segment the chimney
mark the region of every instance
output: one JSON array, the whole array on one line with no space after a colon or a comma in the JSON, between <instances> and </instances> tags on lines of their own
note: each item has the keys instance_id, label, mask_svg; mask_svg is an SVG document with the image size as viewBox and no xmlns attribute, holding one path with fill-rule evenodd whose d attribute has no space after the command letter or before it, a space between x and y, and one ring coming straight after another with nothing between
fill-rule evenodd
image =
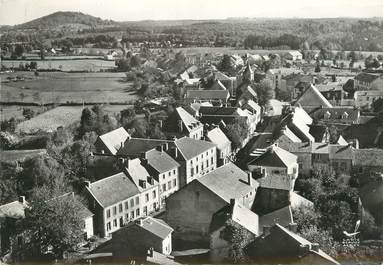
<instances>
[{"instance_id":1,"label":"chimney","mask_svg":"<svg viewBox=\"0 0 383 265\"><path fill-rule=\"evenodd\" d=\"M163 146L163 151L168 151L169 147L169 144L168 143L164 143Z\"/></svg>"},{"instance_id":2,"label":"chimney","mask_svg":"<svg viewBox=\"0 0 383 265\"><path fill-rule=\"evenodd\" d=\"M311 246L311 250L317 252L319 252L319 244L317 243L312 243Z\"/></svg>"},{"instance_id":3,"label":"chimney","mask_svg":"<svg viewBox=\"0 0 383 265\"><path fill-rule=\"evenodd\" d=\"M18 201L23 204L25 204L25 196L19 196Z\"/></svg>"},{"instance_id":4,"label":"chimney","mask_svg":"<svg viewBox=\"0 0 383 265\"><path fill-rule=\"evenodd\" d=\"M295 223L290 223L288 227L291 232L296 233L297 233L297 224Z\"/></svg>"},{"instance_id":5,"label":"chimney","mask_svg":"<svg viewBox=\"0 0 383 265\"><path fill-rule=\"evenodd\" d=\"M124 147L124 142L122 140L120 148L121 149L125 148Z\"/></svg>"},{"instance_id":6,"label":"chimney","mask_svg":"<svg viewBox=\"0 0 383 265\"><path fill-rule=\"evenodd\" d=\"M179 132L182 133L183 129L183 125L182 120L179 120L178 122Z\"/></svg>"},{"instance_id":7,"label":"chimney","mask_svg":"<svg viewBox=\"0 0 383 265\"><path fill-rule=\"evenodd\" d=\"M235 205L236 201L236 199L235 198L231 198L230 201L230 205L233 206Z\"/></svg>"},{"instance_id":8,"label":"chimney","mask_svg":"<svg viewBox=\"0 0 383 265\"><path fill-rule=\"evenodd\" d=\"M163 146L161 145L157 146L156 148L159 152L163 152Z\"/></svg>"},{"instance_id":9,"label":"chimney","mask_svg":"<svg viewBox=\"0 0 383 265\"><path fill-rule=\"evenodd\" d=\"M302 252L302 254L307 254L307 251L308 253L311 249L311 245L309 244L303 244L305 245L300 245L300 248Z\"/></svg>"},{"instance_id":10,"label":"chimney","mask_svg":"<svg viewBox=\"0 0 383 265\"><path fill-rule=\"evenodd\" d=\"M265 225L264 227L263 225L263 236L266 236L270 234L271 227L269 225Z\"/></svg>"},{"instance_id":11,"label":"chimney","mask_svg":"<svg viewBox=\"0 0 383 265\"><path fill-rule=\"evenodd\" d=\"M248 185L253 186L253 175L252 177L253 173L250 171L247 172L248 177L247 182Z\"/></svg>"},{"instance_id":12,"label":"chimney","mask_svg":"<svg viewBox=\"0 0 383 265\"><path fill-rule=\"evenodd\" d=\"M85 181L84 183L86 187L90 187L90 183L92 182L89 181Z\"/></svg>"},{"instance_id":13,"label":"chimney","mask_svg":"<svg viewBox=\"0 0 383 265\"><path fill-rule=\"evenodd\" d=\"M157 121L159 122L159 125L162 130L163 128L163 121L161 120Z\"/></svg>"},{"instance_id":14,"label":"chimney","mask_svg":"<svg viewBox=\"0 0 383 265\"><path fill-rule=\"evenodd\" d=\"M152 247L148 249L148 257L153 257L153 253L154 251L153 247Z\"/></svg>"},{"instance_id":15,"label":"chimney","mask_svg":"<svg viewBox=\"0 0 383 265\"><path fill-rule=\"evenodd\" d=\"M142 152L140 155L141 160L142 159L146 159L146 152Z\"/></svg>"}]
</instances>

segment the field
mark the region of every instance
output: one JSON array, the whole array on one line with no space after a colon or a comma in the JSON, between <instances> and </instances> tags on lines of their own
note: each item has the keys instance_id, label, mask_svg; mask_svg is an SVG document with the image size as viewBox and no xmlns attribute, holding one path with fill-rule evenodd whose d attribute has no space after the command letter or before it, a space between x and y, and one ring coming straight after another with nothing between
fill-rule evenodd
<instances>
[{"instance_id":1,"label":"field","mask_svg":"<svg viewBox=\"0 0 383 265\"><path fill-rule=\"evenodd\" d=\"M1 61L1 64L8 68L15 67L19 67L20 63L24 64L29 63L32 61L36 61L37 63L38 69L54 69L64 71L83 71L96 72L102 70L112 69L115 68L115 61L109 61L97 59L85 59L83 60L43 60L45 61L37 60L5 60Z\"/></svg>"},{"instance_id":2,"label":"field","mask_svg":"<svg viewBox=\"0 0 383 265\"><path fill-rule=\"evenodd\" d=\"M32 72L15 72L17 73L4 74L0 75L2 81L0 94L1 98L1 102L24 103L32 103L45 104L54 103L58 104L67 103L123 103L121 104L130 103L136 100L137 96L131 91L132 83L126 82L124 73L74 73L52 72L41 73L36 77ZM21 75L22 79L17 81L7 81L8 77L14 78Z\"/></svg>"}]
</instances>

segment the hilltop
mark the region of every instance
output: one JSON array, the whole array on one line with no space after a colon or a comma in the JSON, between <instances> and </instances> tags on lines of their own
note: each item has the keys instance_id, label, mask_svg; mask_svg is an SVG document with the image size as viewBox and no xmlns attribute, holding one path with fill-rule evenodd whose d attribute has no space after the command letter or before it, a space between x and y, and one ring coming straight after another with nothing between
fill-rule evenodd
<instances>
[{"instance_id":1,"label":"hilltop","mask_svg":"<svg viewBox=\"0 0 383 265\"><path fill-rule=\"evenodd\" d=\"M46 16L41 17L25 23L21 24L15 26L15 29L44 29L61 27L69 25L76 25L81 28L87 28L108 26L112 26L118 24L111 20L106 20L86 14L79 12L69 12L59 11Z\"/></svg>"}]
</instances>

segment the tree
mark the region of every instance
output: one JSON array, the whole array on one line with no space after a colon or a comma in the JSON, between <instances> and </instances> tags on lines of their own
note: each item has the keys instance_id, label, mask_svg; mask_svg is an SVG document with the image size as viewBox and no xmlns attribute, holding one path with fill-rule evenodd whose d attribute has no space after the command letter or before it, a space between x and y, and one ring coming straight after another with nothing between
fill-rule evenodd
<instances>
[{"instance_id":1,"label":"tree","mask_svg":"<svg viewBox=\"0 0 383 265\"><path fill-rule=\"evenodd\" d=\"M218 66L218 70L219 70L226 73L230 75L234 75L235 73L235 69L232 63L231 57L229 55L225 54L222 59Z\"/></svg>"},{"instance_id":2,"label":"tree","mask_svg":"<svg viewBox=\"0 0 383 265\"><path fill-rule=\"evenodd\" d=\"M49 248L55 257L59 259L63 258L63 254L67 251L75 250L80 242L83 240L83 222L79 214L82 210L82 206L79 201L73 196L66 196L64 200L61 196L68 191L68 187L63 179L58 179L50 185L45 185L38 188L34 188L33 193L29 201L29 207L25 211L25 216L21 225L26 246L21 250L29 260L41 260Z\"/></svg>"},{"instance_id":3,"label":"tree","mask_svg":"<svg viewBox=\"0 0 383 265\"><path fill-rule=\"evenodd\" d=\"M319 63L317 63L315 68L314 72L318 73L321 72L321 68Z\"/></svg>"},{"instance_id":4,"label":"tree","mask_svg":"<svg viewBox=\"0 0 383 265\"><path fill-rule=\"evenodd\" d=\"M263 79L258 83L255 84L255 90L257 94L258 102L261 106L263 106L267 105L268 101L273 98L274 98L275 92L273 87L271 81L267 79Z\"/></svg>"},{"instance_id":5,"label":"tree","mask_svg":"<svg viewBox=\"0 0 383 265\"><path fill-rule=\"evenodd\" d=\"M32 109L28 108L23 108L23 110L22 115L28 120L34 117L35 116L35 112Z\"/></svg>"},{"instance_id":6,"label":"tree","mask_svg":"<svg viewBox=\"0 0 383 265\"><path fill-rule=\"evenodd\" d=\"M37 68L37 62L33 61L30 63L30 67L32 70L36 70Z\"/></svg>"},{"instance_id":7,"label":"tree","mask_svg":"<svg viewBox=\"0 0 383 265\"><path fill-rule=\"evenodd\" d=\"M130 125L136 118L136 114L134 109L130 108L128 108L121 111L120 112L120 122L121 126L126 127Z\"/></svg>"},{"instance_id":8,"label":"tree","mask_svg":"<svg viewBox=\"0 0 383 265\"><path fill-rule=\"evenodd\" d=\"M22 45L18 44L15 46L15 54L17 57L21 57L23 55L24 51L24 47Z\"/></svg>"},{"instance_id":9,"label":"tree","mask_svg":"<svg viewBox=\"0 0 383 265\"><path fill-rule=\"evenodd\" d=\"M230 139L234 148L234 149L238 149L244 147L242 146L244 142L248 137L249 135L249 127L247 123L247 120L242 118L236 118L233 122L233 123L227 125L225 130L226 130L228 138Z\"/></svg>"},{"instance_id":10,"label":"tree","mask_svg":"<svg viewBox=\"0 0 383 265\"><path fill-rule=\"evenodd\" d=\"M82 112L80 123L79 133L81 138L86 132L89 132L93 130L94 130L95 126L97 123L97 117L95 113L90 109L89 108L85 108Z\"/></svg>"}]
</instances>

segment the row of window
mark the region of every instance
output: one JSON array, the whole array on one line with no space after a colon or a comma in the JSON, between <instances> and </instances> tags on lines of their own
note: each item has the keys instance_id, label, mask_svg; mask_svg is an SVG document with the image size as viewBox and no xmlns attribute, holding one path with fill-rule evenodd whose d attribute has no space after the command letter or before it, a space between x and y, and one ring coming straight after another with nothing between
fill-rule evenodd
<instances>
[{"instance_id":1,"label":"row of window","mask_svg":"<svg viewBox=\"0 0 383 265\"><path fill-rule=\"evenodd\" d=\"M132 198L128 201L125 201L124 204L125 210L129 209L129 207L132 208L139 205L139 198L138 196L134 198ZM111 210L112 210L112 212L113 216L117 215L117 206L113 206L113 208L112 209L108 209L107 209L106 213L108 219L109 218L111 217ZM120 203L118 206L118 211L120 214L123 210L123 203Z\"/></svg>"},{"instance_id":2,"label":"row of window","mask_svg":"<svg viewBox=\"0 0 383 265\"><path fill-rule=\"evenodd\" d=\"M199 157L197 157L199 156L195 157L195 161L197 162L199 161ZM204 154L202 153L200 156L201 160L202 159L204 158ZM193 160L194 159L190 160L190 164L192 167L193 163ZM206 157L209 155L209 151L208 151L205 153ZM213 149L212 150L211 148L210 153L213 154ZM211 160L213 164L213 156L211 159Z\"/></svg>"},{"instance_id":3,"label":"row of window","mask_svg":"<svg viewBox=\"0 0 383 265\"><path fill-rule=\"evenodd\" d=\"M166 191L171 189L177 186L177 179L173 179L173 187L172 185L172 181L168 181L167 183L162 184L162 192L166 192Z\"/></svg>"},{"instance_id":4,"label":"row of window","mask_svg":"<svg viewBox=\"0 0 383 265\"><path fill-rule=\"evenodd\" d=\"M170 171L167 173L168 177L171 177L173 173L173 176L177 175L176 174L176 169L175 169L171 171ZM166 173L164 173L159 176L161 177L162 176L163 181L166 177Z\"/></svg>"},{"instance_id":5,"label":"row of window","mask_svg":"<svg viewBox=\"0 0 383 265\"><path fill-rule=\"evenodd\" d=\"M190 175L193 176L195 175L193 174L199 174L200 170L199 172L199 165L196 165L195 169L194 167L191 167ZM208 170L209 166L209 160L206 160L206 167ZM204 165L205 164L201 163L201 171L205 170L204 169ZM214 162L214 158L211 158L211 163L213 166Z\"/></svg>"}]
</instances>

